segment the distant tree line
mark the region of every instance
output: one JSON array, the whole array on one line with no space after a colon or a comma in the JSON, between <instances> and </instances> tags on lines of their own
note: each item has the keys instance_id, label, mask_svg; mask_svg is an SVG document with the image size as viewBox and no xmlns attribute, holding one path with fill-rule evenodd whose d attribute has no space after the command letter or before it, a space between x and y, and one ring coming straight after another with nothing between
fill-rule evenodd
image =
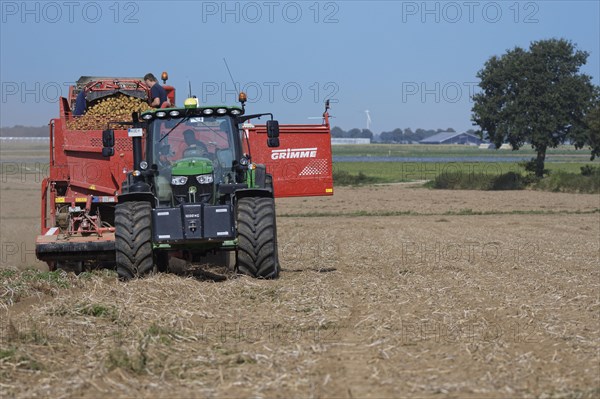
<instances>
[{"instance_id":1,"label":"distant tree line","mask_svg":"<svg viewBox=\"0 0 600 399\"><path fill-rule=\"evenodd\" d=\"M339 127L336 126L331 129L331 138L368 138L372 140L374 138L374 134L368 129L362 129L354 128L348 131L345 131Z\"/></svg>"},{"instance_id":2,"label":"distant tree line","mask_svg":"<svg viewBox=\"0 0 600 399\"><path fill-rule=\"evenodd\" d=\"M0 127L0 137L49 137L49 130L48 126L34 127L29 127L20 125L16 125L12 127Z\"/></svg>"}]
</instances>

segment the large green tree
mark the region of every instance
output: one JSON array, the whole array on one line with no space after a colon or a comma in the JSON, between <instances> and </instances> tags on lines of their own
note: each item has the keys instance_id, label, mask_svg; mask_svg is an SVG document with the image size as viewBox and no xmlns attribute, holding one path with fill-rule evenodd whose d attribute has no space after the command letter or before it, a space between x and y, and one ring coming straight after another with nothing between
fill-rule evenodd
<instances>
[{"instance_id":1,"label":"large green tree","mask_svg":"<svg viewBox=\"0 0 600 399\"><path fill-rule=\"evenodd\" d=\"M488 138L498 147L506 141L516 150L529 142L535 150L537 155L533 160L536 176L543 177L546 149L556 147L568 140L584 137L587 131L586 115L594 105L596 90L589 75L580 73L580 69L587 61L588 53L577 49L572 42L562 39L552 39L532 42L528 51L517 47L500 56L492 56L477 74L481 91L473 96L472 121L481 128L480 135Z\"/></svg>"}]
</instances>

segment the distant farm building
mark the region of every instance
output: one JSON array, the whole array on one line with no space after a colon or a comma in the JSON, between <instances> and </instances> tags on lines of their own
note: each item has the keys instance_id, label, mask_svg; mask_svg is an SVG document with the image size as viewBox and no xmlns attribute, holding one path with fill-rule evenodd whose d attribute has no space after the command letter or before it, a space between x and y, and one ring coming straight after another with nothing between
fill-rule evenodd
<instances>
[{"instance_id":1,"label":"distant farm building","mask_svg":"<svg viewBox=\"0 0 600 399\"><path fill-rule=\"evenodd\" d=\"M334 145L352 145L369 144L371 143L371 139L367 138L332 138L331 140L331 144Z\"/></svg>"},{"instance_id":2,"label":"distant farm building","mask_svg":"<svg viewBox=\"0 0 600 399\"><path fill-rule=\"evenodd\" d=\"M421 144L454 144L471 145L478 146L485 142L478 137L472 134L468 133L446 132L442 132L424 139L419 142Z\"/></svg>"},{"instance_id":3,"label":"distant farm building","mask_svg":"<svg viewBox=\"0 0 600 399\"><path fill-rule=\"evenodd\" d=\"M492 143L485 142L478 147L481 149L496 149L497 147ZM504 143L498 148L501 150L511 150L513 149L512 145L508 143Z\"/></svg>"}]
</instances>

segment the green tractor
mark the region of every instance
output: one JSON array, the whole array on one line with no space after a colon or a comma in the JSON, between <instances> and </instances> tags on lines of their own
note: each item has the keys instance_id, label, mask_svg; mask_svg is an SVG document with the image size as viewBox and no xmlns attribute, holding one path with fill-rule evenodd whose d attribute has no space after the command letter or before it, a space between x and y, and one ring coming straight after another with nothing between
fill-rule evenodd
<instances>
[{"instance_id":1,"label":"green tractor","mask_svg":"<svg viewBox=\"0 0 600 399\"><path fill-rule=\"evenodd\" d=\"M121 279L127 280L167 269L170 257L176 257L192 262L211 254L235 253L235 271L255 277L269 279L278 277L280 270L278 256L277 233L272 178L266 171L266 166L253 164L249 155L250 145L243 129L244 124L253 117L270 116L266 124L268 147L279 147L279 125L270 114L244 115L244 106L199 106L196 99L187 99L184 108L157 109L134 115L128 131L132 141L134 166L127 174L114 212L116 269ZM109 157L115 154L114 130L104 130L102 156Z\"/></svg>"}]
</instances>

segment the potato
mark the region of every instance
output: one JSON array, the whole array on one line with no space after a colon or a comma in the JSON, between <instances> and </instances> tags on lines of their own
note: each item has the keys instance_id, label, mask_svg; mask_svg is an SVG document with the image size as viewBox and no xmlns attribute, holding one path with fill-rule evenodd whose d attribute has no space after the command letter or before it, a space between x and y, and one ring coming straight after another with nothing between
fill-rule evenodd
<instances>
[{"instance_id":1,"label":"potato","mask_svg":"<svg viewBox=\"0 0 600 399\"><path fill-rule=\"evenodd\" d=\"M67 128L71 130L100 130L107 129L107 122L126 121L131 121L131 113L136 112L141 113L152 108L143 100L121 94L103 98L92 104L88 108L85 114L81 116L77 116L67 120Z\"/></svg>"}]
</instances>

